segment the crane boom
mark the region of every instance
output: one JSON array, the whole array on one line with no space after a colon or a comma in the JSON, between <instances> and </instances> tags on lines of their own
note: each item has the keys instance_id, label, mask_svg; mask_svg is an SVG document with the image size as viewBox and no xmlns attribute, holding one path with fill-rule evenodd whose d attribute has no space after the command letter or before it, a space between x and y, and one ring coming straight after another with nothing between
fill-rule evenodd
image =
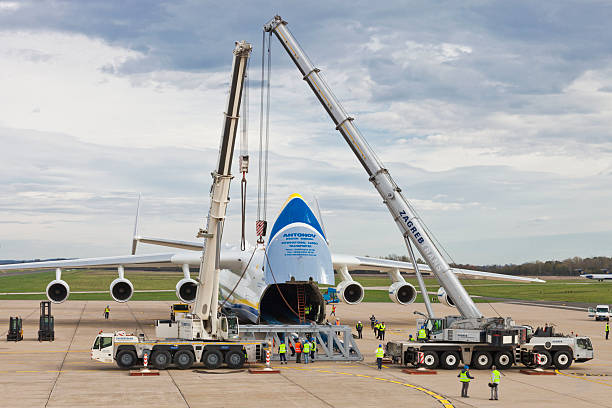
<instances>
[{"instance_id":1,"label":"crane boom","mask_svg":"<svg viewBox=\"0 0 612 408\"><path fill-rule=\"evenodd\" d=\"M235 44L233 63L229 94L227 102L216 171L212 173L213 181L210 195L211 199L206 230L200 232L199 236L206 238L201 260L198 281L197 293L195 301L194 314L202 321L204 331L208 333L208 337L217 337L218 330L217 323L217 310L219 287L219 251L227 205L229 201L229 188L232 177L231 172L231 167L239 116L243 88L248 59L252 50L251 44L242 41Z\"/></svg>"},{"instance_id":2,"label":"crane boom","mask_svg":"<svg viewBox=\"0 0 612 408\"><path fill-rule=\"evenodd\" d=\"M309 85L358 159L368 174L369 178L379 193L404 237L408 238L414 244L430 266L438 281L455 303L458 310L464 318L480 318L482 315L426 231L422 222L386 169L353 123L353 119L347 114L326 83L319 74L320 70L315 67L288 29L287 24L280 16L276 16L263 27L266 32L274 33L302 74L304 79Z\"/></svg>"}]
</instances>

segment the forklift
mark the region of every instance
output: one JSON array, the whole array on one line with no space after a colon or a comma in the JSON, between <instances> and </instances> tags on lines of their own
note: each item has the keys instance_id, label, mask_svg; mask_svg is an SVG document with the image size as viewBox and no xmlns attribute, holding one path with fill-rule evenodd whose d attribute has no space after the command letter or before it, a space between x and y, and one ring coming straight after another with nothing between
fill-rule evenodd
<instances>
[{"instance_id":1,"label":"forklift","mask_svg":"<svg viewBox=\"0 0 612 408\"><path fill-rule=\"evenodd\" d=\"M15 341L15 342L23 340L22 318L18 317L10 317L9 326L9 330L7 334L7 341Z\"/></svg>"},{"instance_id":2,"label":"forklift","mask_svg":"<svg viewBox=\"0 0 612 408\"><path fill-rule=\"evenodd\" d=\"M51 301L41 301L40 306L40 316L38 336L38 341L54 341L54 318L51 314Z\"/></svg>"}]
</instances>

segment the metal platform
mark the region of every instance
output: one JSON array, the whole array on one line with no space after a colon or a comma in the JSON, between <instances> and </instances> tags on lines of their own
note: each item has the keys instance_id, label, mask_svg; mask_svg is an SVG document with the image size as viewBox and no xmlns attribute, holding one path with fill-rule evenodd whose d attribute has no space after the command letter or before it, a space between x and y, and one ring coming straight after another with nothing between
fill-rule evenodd
<instances>
[{"instance_id":1,"label":"metal platform","mask_svg":"<svg viewBox=\"0 0 612 408\"><path fill-rule=\"evenodd\" d=\"M317 349L316 360L335 361L362 361L363 357L353 337L350 326L320 325L239 325L240 338L243 340L261 340L272 341L273 347L272 360L279 361L278 346L282 341L286 339L288 344L287 357L288 360L295 360L295 356L291 357L291 348L299 338L302 341L307 338L315 338L317 341Z\"/></svg>"}]
</instances>

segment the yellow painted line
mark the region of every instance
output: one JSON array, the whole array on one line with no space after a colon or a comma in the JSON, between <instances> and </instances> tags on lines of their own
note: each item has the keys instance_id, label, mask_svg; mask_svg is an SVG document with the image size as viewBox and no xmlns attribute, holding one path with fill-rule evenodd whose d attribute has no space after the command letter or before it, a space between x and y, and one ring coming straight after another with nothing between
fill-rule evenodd
<instances>
[{"instance_id":1,"label":"yellow painted line","mask_svg":"<svg viewBox=\"0 0 612 408\"><path fill-rule=\"evenodd\" d=\"M20 371L16 371L16 373L37 373L41 371L33 370L35 371L31 370L22 370Z\"/></svg>"},{"instance_id":2,"label":"yellow painted line","mask_svg":"<svg viewBox=\"0 0 612 408\"><path fill-rule=\"evenodd\" d=\"M50 372L57 373L66 372L63 370L48 370L45 372Z\"/></svg>"},{"instance_id":3,"label":"yellow painted line","mask_svg":"<svg viewBox=\"0 0 612 408\"><path fill-rule=\"evenodd\" d=\"M585 378L584 376L579 376L562 373L561 371L557 370L555 370L556 373L561 375L578 379L586 381L603 385L607 386L612 387L612 384L610 384Z\"/></svg>"},{"instance_id":4,"label":"yellow painted line","mask_svg":"<svg viewBox=\"0 0 612 408\"><path fill-rule=\"evenodd\" d=\"M430 390L411 384L399 382L394 380L366 375L340 372L313 369L292 367L286 367L282 369L291 369L304 370L315 371L324 373L337 374L347 375L365 378L369 378L381 381L399 384L422 392L434 398L443 405L444 408L455 408L451 402L445 397L438 394Z\"/></svg>"}]
</instances>

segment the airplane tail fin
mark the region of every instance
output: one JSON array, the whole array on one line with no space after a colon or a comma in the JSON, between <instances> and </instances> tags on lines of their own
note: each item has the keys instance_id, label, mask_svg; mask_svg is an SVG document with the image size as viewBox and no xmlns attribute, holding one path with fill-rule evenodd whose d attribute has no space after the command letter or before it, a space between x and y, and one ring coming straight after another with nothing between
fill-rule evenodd
<instances>
[{"instance_id":1,"label":"airplane tail fin","mask_svg":"<svg viewBox=\"0 0 612 408\"><path fill-rule=\"evenodd\" d=\"M132 246L131 253L133 255L135 255L136 250L138 242L138 230L139 216L139 212L141 197L141 193L139 193L136 212L134 227L132 242Z\"/></svg>"},{"instance_id":2,"label":"airplane tail fin","mask_svg":"<svg viewBox=\"0 0 612 408\"><path fill-rule=\"evenodd\" d=\"M324 222L321 211L320 210L318 198L315 194L314 197L315 208L317 212L316 215L320 223L323 233L328 244L329 244L329 241Z\"/></svg>"}]
</instances>

